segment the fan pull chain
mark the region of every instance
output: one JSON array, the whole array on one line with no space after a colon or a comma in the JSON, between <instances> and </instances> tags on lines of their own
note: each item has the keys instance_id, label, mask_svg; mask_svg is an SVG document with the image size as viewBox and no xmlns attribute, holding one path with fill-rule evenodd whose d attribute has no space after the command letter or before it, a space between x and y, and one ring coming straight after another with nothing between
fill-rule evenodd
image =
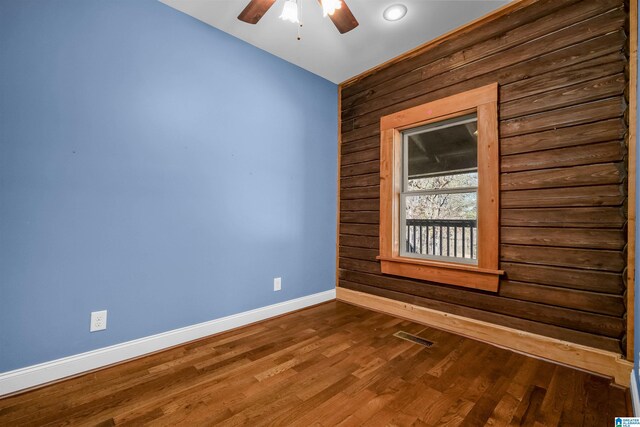
<instances>
[{"instance_id":1,"label":"fan pull chain","mask_svg":"<svg viewBox=\"0 0 640 427\"><path fill-rule=\"evenodd\" d=\"M299 10L299 15L300 19L299 22L299 26L297 30L297 40L300 41L301 41L301 30L303 25L302 20L302 0L298 0L297 2Z\"/></svg>"}]
</instances>

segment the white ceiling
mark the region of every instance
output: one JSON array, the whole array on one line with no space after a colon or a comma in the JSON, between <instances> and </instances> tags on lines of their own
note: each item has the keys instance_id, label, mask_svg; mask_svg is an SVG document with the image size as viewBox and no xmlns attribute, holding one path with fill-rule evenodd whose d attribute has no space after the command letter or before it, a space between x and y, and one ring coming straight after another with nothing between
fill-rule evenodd
<instances>
[{"instance_id":1,"label":"white ceiling","mask_svg":"<svg viewBox=\"0 0 640 427\"><path fill-rule=\"evenodd\" d=\"M255 26L240 21L236 18L250 0L159 0L174 8L335 83L342 82L500 7L510 1L486 0L345 0L360 24L356 29L341 36L329 18L323 18L321 8L316 0L300 0L303 25L301 30L302 40L297 40L297 25L278 19L283 7L284 0L278 0ZM404 19L394 22L385 21L382 17L383 10L388 6L398 2L407 5L408 12Z\"/></svg>"}]
</instances>

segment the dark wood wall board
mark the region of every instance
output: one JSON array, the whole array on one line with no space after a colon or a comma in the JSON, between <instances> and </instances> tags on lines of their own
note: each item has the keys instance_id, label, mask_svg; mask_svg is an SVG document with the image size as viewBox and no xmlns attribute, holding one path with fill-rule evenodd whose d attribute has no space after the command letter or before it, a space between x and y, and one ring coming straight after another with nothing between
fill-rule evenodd
<instances>
[{"instance_id":1,"label":"dark wood wall board","mask_svg":"<svg viewBox=\"0 0 640 427\"><path fill-rule=\"evenodd\" d=\"M556 307L561 307L617 317L621 317L625 313L624 297L620 295L585 291L580 289L564 288L510 280L502 280L498 295L507 298L544 304ZM350 258L340 258L339 267L346 271L370 274L380 274L380 263ZM365 278L357 281L364 281L368 284L372 283ZM470 306L474 306L473 301Z\"/></svg>"},{"instance_id":2,"label":"dark wood wall board","mask_svg":"<svg viewBox=\"0 0 640 427\"><path fill-rule=\"evenodd\" d=\"M374 224L379 224L379 212L375 211L360 211L356 212L340 212L340 223L351 223Z\"/></svg>"},{"instance_id":3,"label":"dark wood wall board","mask_svg":"<svg viewBox=\"0 0 640 427\"><path fill-rule=\"evenodd\" d=\"M508 173L501 174L501 183L500 187L502 191L517 190L526 190L547 188L593 186L599 185L616 184L623 182L625 175L625 168L623 163L606 163L602 164L597 164L539 170Z\"/></svg>"},{"instance_id":4,"label":"dark wood wall board","mask_svg":"<svg viewBox=\"0 0 640 427\"><path fill-rule=\"evenodd\" d=\"M348 165L348 164L364 162L374 160L379 160L380 152L377 146L376 147L369 149L348 154L343 153L342 158L342 165Z\"/></svg>"},{"instance_id":5,"label":"dark wood wall board","mask_svg":"<svg viewBox=\"0 0 640 427\"><path fill-rule=\"evenodd\" d=\"M622 251L626 243L626 235L625 230L599 229L573 228L539 228L533 229L529 227L501 227L500 231L501 233L500 243L509 244L526 245L552 247L579 248L615 250ZM358 227L355 225L349 225L349 227Z\"/></svg>"},{"instance_id":6,"label":"dark wood wall board","mask_svg":"<svg viewBox=\"0 0 640 427\"><path fill-rule=\"evenodd\" d=\"M346 257L355 259L368 261L377 262L376 258L379 254L377 249L372 249L356 247L348 246L340 246L339 249L341 257Z\"/></svg>"},{"instance_id":7,"label":"dark wood wall board","mask_svg":"<svg viewBox=\"0 0 640 427\"><path fill-rule=\"evenodd\" d=\"M378 225L360 224L340 224L340 234L349 234L359 236L371 236L378 237L379 233L378 234L379 229Z\"/></svg>"},{"instance_id":8,"label":"dark wood wall board","mask_svg":"<svg viewBox=\"0 0 640 427\"><path fill-rule=\"evenodd\" d=\"M579 62L571 66L566 66L543 73L536 76L506 84L500 87L500 98L502 102L508 102L558 89L575 85L575 84L592 80L602 77L624 72L626 64L626 58L622 52L618 51L614 51L613 53L597 56L593 59L587 60L583 62ZM586 46L580 46L582 49Z\"/></svg>"},{"instance_id":9,"label":"dark wood wall board","mask_svg":"<svg viewBox=\"0 0 640 427\"><path fill-rule=\"evenodd\" d=\"M343 190L341 194L342 199L346 200L351 199L378 199L380 190L379 186L375 186L361 187L348 188Z\"/></svg>"},{"instance_id":10,"label":"dark wood wall board","mask_svg":"<svg viewBox=\"0 0 640 427\"><path fill-rule=\"evenodd\" d=\"M390 92L385 96L381 96L361 102L351 107L343 103L343 112L342 121L358 118L355 127L362 127L375 121L375 116L386 115L396 111L412 107L445 96L449 93L456 93L462 91L456 85L516 64L525 62L530 59L562 49L619 30L624 23L625 13L619 8L593 17L574 26L567 26L558 18L557 31L524 44L514 46L501 52L449 68L443 68L438 75L423 74L423 79L404 88ZM499 79L500 84L510 82ZM481 87L481 80L474 84ZM366 115L370 119L361 119ZM510 73L511 78L515 77Z\"/></svg>"},{"instance_id":11,"label":"dark wood wall board","mask_svg":"<svg viewBox=\"0 0 640 427\"><path fill-rule=\"evenodd\" d=\"M623 277L619 274L599 271L590 271L582 269L564 268L548 266L502 262L499 267L506 271L505 279L573 289L618 295L622 295L624 291Z\"/></svg>"},{"instance_id":12,"label":"dark wood wall board","mask_svg":"<svg viewBox=\"0 0 640 427\"><path fill-rule=\"evenodd\" d=\"M491 73L472 78L467 75L461 75L453 79L452 85L447 88L442 79L432 82L432 92L411 103L416 104L482 85L488 82L497 81L502 85L507 85L511 83L525 81L537 75L564 68L576 64L580 65L586 61L599 58L614 53L621 54L618 46L626 41L626 35L622 29L612 33L604 34L557 51L534 57L507 67L499 68ZM382 114L393 112L397 108L389 108L383 111L373 111L363 116L352 119L342 118L342 125L345 132L373 122Z\"/></svg>"},{"instance_id":13,"label":"dark wood wall board","mask_svg":"<svg viewBox=\"0 0 640 427\"><path fill-rule=\"evenodd\" d=\"M594 207L590 208L544 208L522 209L501 209L500 220L501 226L551 227L571 227L594 228L607 228L620 229L625 226L626 220L624 212L620 207ZM354 214L355 219L358 214Z\"/></svg>"},{"instance_id":14,"label":"dark wood wall board","mask_svg":"<svg viewBox=\"0 0 640 427\"><path fill-rule=\"evenodd\" d=\"M379 135L379 124L377 123L382 116L438 99L498 81L500 84L500 79L491 74L486 74L474 79L468 79L464 76L457 77L447 76L455 80L453 84L445 88L414 98L409 101L396 104L360 117L342 122L343 130L343 141L348 144L363 139L369 139ZM595 97L585 96L585 106L571 106L564 110L567 114L580 116L573 120L569 117L559 116L559 123L550 123L547 128L535 127L539 122L533 122L530 130L527 126L523 130L519 130L517 124L524 121L526 123L530 122L529 116L501 122L507 128L501 130L505 137L568 126L588 123L589 116L585 117L583 110L595 109L598 116L595 120L603 120L610 118L623 116L625 104L615 104L604 102L587 103ZM539 114L532 119L541 118L547 120L548 115ZM523 65L523 73L530 71ZM548 108L555 108L551 104ZM429 86L433 89L433 83Z\"/></svg>"},{"instance_id":15,"label":"dark wood wall board","mask_svg":"<svg viewBox=\"0 0 640 427\"><path fill-rule=\"evenodd\" d=\"M604 206L621 206L624 202L626 198L625 192L623 187L619 185L600 185L596 186L587 186L568 188L556 188L529 190L511 191L501 191L501 208L526 208L549 207L581 207Z\"/></svg>"},{"instance_id":16,"label":"dark wood wall board","mask_svg":"<svg viewBox=\"0 0 640 427\"><path fill-rule=\"evenodd\" d=\"M501 244L500 249L500 260L506 262L517 262L552 266L556 266L577 268L589 270L596 270L622 273L625 266L625 259L622 251L610 251L585 249L530 246ZM349 237L354 238L357 236L350 236Z\"/></svg>"},{"instance_id":17,"label":"dark wood wall board","mask_svg":"<svg viewBox=\"0 0 640 427\"><path fill-rule=\"evenodd\" d=\"M340 244L346 246L363 248L372 249L378 249L379 245L378 238L374 236L356 236L352 235L340 234Z\"/></svg>"},{"instance_id":18,"label":"dark wood wall board","mask_svg":"<svg viewBox=\"0 0 640 427\"><path fill-rule=\"evenodd\" d=\"M548 169L562 167L577 166L601 163L616 162L622 162L625 158L627 151L623 140L619 140L595 144L561 148L544 151L524 153L501 157L501 162L500 169L503 173L542 169Z\"/></svg>"},{"instance_id":19,"label":"dark wood wall board","mask_svg":"<svg viewBox=\"0 0 640 427\"><path fill-rule=\"evenodd\" d=\"M603 271L592 271L576 268L552 267L554 266L507 262L502 262L499 267L506 271L505 279L553 286L557 287L575 289L617 295L622 295L624 288L622 278L620 274ZM341 258L349 258L376 263L378 254L377 249L343 245L339 247Z\"/></svg>"},{"instance_id":20,"label":"dark wood wall board","mask_svg":"<svg viewBox=\"0 0 640 427\"><path fill-rule=\"evenodd\" d=\"M560 288L529 283L504 280L501 282L499 295L504 297L575 309L585 311L619 317L623 315L625 311L624 299L623 296Z\"/></svg>"},{"instance_id":21,"label":"dark wood wall board","mask_svg":"<svg viewBox=\"0 0 640 427\"><path fill-rule=\"evenodd\" d=\"M349 126L345 126L345 132L344 130L342 134L343 142L347 144L358 140L372 137L379 136L379 124L374 122L369 125L361 127L351 130L346 130Z\"/></svg>"},{"instance_id":22,"label":"dark wood wall board","mask_svg":"<svg viewBox=\"0 0 640 427\"><path fill-rule=\"evenodd\" d=\"M591 102L584 104L575 105L522 117L506 120L500 122L500 133L501 137L508 137L572 126L623 117L626 109L626 104L623 97L619 96Z\"/></svg>"},{"instance_id":23,"label":"dark wood wall board","mask_svg":"<svg viewBox=\"0 0 640 427\"><path fill-rule=\"evenodd\" d=\"M564 107L619 95L622 95L626 86L626 79L624 73L619 73L614 75L608 76L545 92L507 102L502 102L500 106L500 116L502 120L528 115L559 108Z\"/></svg>"},{"instance_id":24,"label":"dark wood wall board","mask_svg":"<svg viewBox=\"0 0 640 427\"><path fill-rule=\"evenodd\" d=\"M622 140L626 132L626 127L625 123L621 118L607 120L602 120L582 125L564 128L559 128L547 131L531 133L524 135L512 137L503 137L500 141L500 150L502 156L539 151L557 148L580 146L600 142L604 142L614 140Z\"/></svg>"},{"instance_id":25,"label":"dark wood wall board","mask_svg":"<svg viewBox=\"0 0 640 427\"><path fill-rule=\"evenodd\" d=\"M362 187L379 185L379 173L375 173L362 176L345 177L341 177L340 185L341 189L346 188Z\"/></svg>"},{"instance_id":26,"label":"dark wood wall board","mask_svg":"<svg viewBox=\"0 0 640 427\"><path fill-rule=\"evenodd\" d=\"M489 24L473 26L342 86L339 239L339 285L428 307L616 352L625 335L624 273L626 265L626 235L627 151L624 141L627 132L625 92L627 88L627 12L621 0L535 1L494 20ZM493 82L499 83L500 179L500 268L506 272L496 294L380 274L378 261L380 117Z\"/></svg>"},{"instance_id":27,"label":"dark wood wall board","mask_svg":"<svg viewBox=\"0 0 640 427\"><path fill-rule=\"evenodd\" d=\"M379 203L377 199L358 199L356 200L345 200L341 201L340 206L341 211L368 211L379 210Z\"/></svg>"},{"instance_id":28,"label":"dark wood wall board","mask_svg":"<svg viewBox=\"0 0 640 427\"><path fill-rule=\"evenodd\" d=\"M619 46L626 42L626 36L623 29L614 32L598 36L565 48L542 55L533 57L511 66L497 69L492 73L477 78L458 81L453 87L438 90L438 82L435 82L434 92L430 95L430 99L466 90L470 87L476 87L491 82L498 81L501 85L501 91L511 83L519 83L526 82L536 76L551 72L555 70L563 70L572 66L579 66L591 60L597 61L593 65L599 64L598 59L614 54L622 55ZM364 118L352 119L347 119L343 116L341 121L344 132L353 130L357 124L370 123ZM380 116L381 112L372 112L372 120L375 121L375 117ZM569 73L573 72L577 74L577 70L569 70ZM599 65L594 72L598 73Z\"/></svg>"},{"instance_id":29,"label":"dark wood wall board","mask_svg":"<svg viewBox=\"0 0 640 427\"><path fill-rule=\"evenodd\" d=\"M366 261L350 258L339 258L339 268L347 269L353 271L368 273L380 274L381 271L379 262Z\"/></svg>"},{"instance_id":30,"label":"dark wood wall board","mask_svg":"<svg viewBox=\"0 0 640 427\"><path fill-rule=\"evenodd\" d=\"M361 163L352 164L341 166L341 174L344 176L350 176L363 175L373 173L379 173L380 165L379 159L375 161L369 161Z\"/></svg>"},{"instance_id":31,"label":"dark wood wall board","mask_svg":"<svg viewBox=\"0 0 640 427\"><path fill-rule=\"evenodd\" d=\"M379 287L435 300L507 315L513 315L520 318L546 323L590 333L602 334L614 338L618 337L623 333L624 323L620 317L604 315L569 309L562 307L536 303L517 299L505 298L499 295L490 295L477 291L470 291L424 283L418 287L413 286L410 281L389 276L386 280L381 280L379 275L367 273L341 270L339 278L346 280L370 286Z\"/></svg>"},{"instance_id":32,"label":"dark wood wall board","mask_svg":"<svg viewBox=\"0 0 640 427\"><path fill-rule=\"evenodd\" d=\"M379 149L379 138L369 138L365 140L359 140L353 143L345 143L341 144L341 154L344 155L370 149Z\"/></svg>"}]
</instances>

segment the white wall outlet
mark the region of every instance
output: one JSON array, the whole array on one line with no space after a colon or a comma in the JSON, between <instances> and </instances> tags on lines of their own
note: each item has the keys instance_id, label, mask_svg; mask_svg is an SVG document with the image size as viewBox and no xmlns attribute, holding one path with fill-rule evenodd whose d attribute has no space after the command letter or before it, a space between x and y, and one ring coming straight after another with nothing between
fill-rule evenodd
<instances>
[{"instance_id":1,"label":"white wall outlet","mask_svg":"<svg viewBox=\"0 0 640 427\"><path fill-rule=\"evenodd\" d=\"M92 312L91 315L90 332L93 332L107 329L107 310Z\"/></svg>"},{"instance_id":2,"label":"white wall outlet","mask_svg":"<svg viewBox=\"0 0 640 427\"><path fill-rule=\"evenodd\" d=\"M275 278L274 279L274 291L280 291L281 289L281 278L279 277Z\"/></svg>"}]
</instances>

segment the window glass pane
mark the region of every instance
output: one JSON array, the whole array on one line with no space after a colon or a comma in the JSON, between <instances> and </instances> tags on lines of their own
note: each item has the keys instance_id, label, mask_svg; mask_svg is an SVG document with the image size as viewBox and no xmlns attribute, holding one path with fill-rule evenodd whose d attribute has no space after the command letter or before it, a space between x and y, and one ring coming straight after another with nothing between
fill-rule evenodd
<instances>
[{"instance_id":1,"label":"window glass pane","mask_svg":"<svg viewBox=\"0 0 640 427\"><path fill-rule=\"evenodd\" d=\"M406 219L431 219L448 220L452 219L477 220L477 192L469 192L467 193L447 193L428 195L405 196Z\"/></svg>"},{"instance_id":2,"label":"window glass pane","mask_svg":"<svg viewBox=\"0 0 640 427\"><path fill-rule=\"evenodd\" d=\"M405 222L402 232L404 244L403 250L407 256L426 257L448 257L453 261L474 263L477 258L477 193L472 191L467 193L453 193L413 196L409 195L404 196Z\"/></svg>"},{"instance_id":3,"label":"window glass pane","mask_svg":"<svg viewBox=\"0 0 640 427\"><path fill-rule=\"evenodd\" d=\"M478 178L477 171L477 123L475 115L472 115L432 124L405 132L404 145L404 152L406 156L404 171L407 187L404 191L428 190L454 188L477 187Z\"/></svg>"},{"instance_id":4,"label":"window glass pane","mask_svg":"<svg viewBox=\"0 0 640 427\"><path fill-rule=\"evenodd\" d=\"M470 172L430 177L426 178L410 179L407 182L407 191L435 190L444 189L467 188L473 188L478 186L478 175L477 171L472 171Z\"/></svg>"}]
</instances>

